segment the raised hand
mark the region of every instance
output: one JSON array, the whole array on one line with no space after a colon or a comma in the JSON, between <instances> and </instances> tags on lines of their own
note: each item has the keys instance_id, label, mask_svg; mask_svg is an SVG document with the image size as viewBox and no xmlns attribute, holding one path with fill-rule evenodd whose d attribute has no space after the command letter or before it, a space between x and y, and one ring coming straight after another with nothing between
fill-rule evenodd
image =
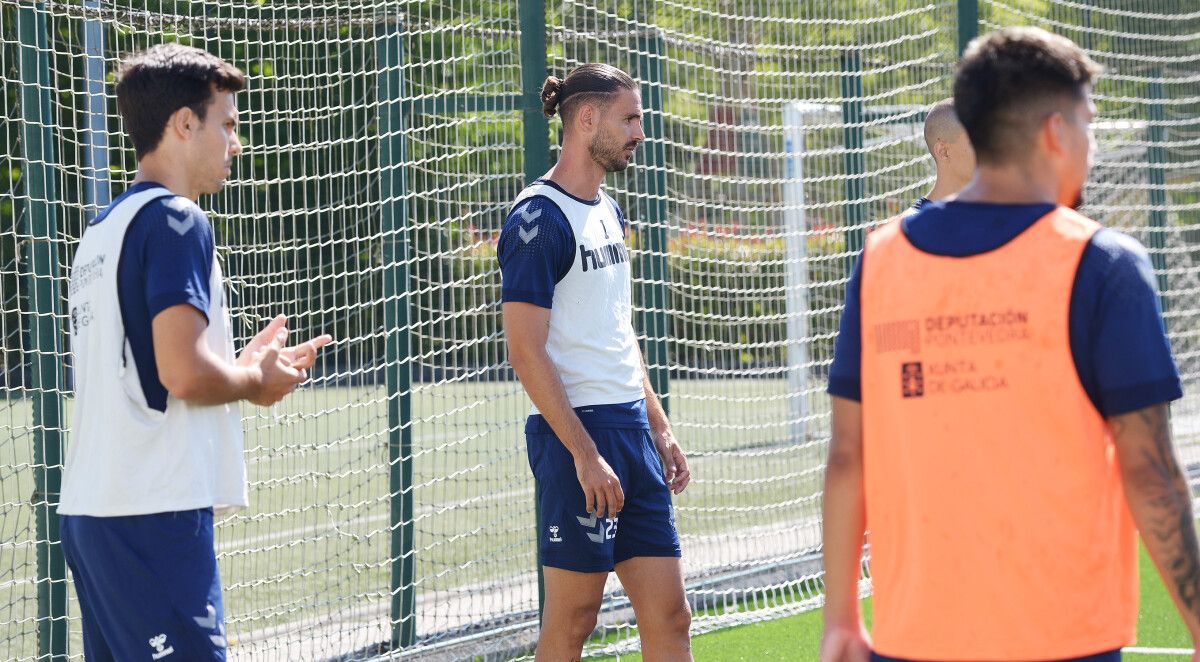
<instances>
[{"instance_id":1,"label":"raised hand","mask_svg":"<svg viewBox=\"0 0 1200 662\"><path fill-rule=\"evenodd\" d=\"M273 338L264 346L253 354L252 362L248 367L259 372L258 387L250 401L261 406L273 405L293 390L295 386L306 378L305 371L293 368L287 359L281 355L288 333L286 328L279 328Z\"/></svg>"},{"instance_id":2,"label":"raised hand","mask_svg":"<svg viewBox=\"0 0 1200 662\"><path fill-rule=\"evenodd\" d=\"M236 364L243 366L249 366L256 362L256 354L260 353L275 337L280 329L286 329L287 315L279 314L254 336L237 357Z\"/></svg>"},{"instance_id":3,"label":"raised hand","mask_svg":"<svg viewBox=\"0 0 1200 662\"><path fill-rule=\"evenodd\" d=\"M333 338L328 334L323 334L293 346L279 348L279 355L285 364L297 370L305 371L314 365L320 349L332 342ZM258 360L258 356L274 338L281 329L286 331L287 315L280 314L259 331L243 349L237 360L238 364L244 366L252 365Z\"/></svg>"},{"instance_id":4,"label":"raised hand","mask_svg":"<svg viewBox=\"0 0 1200 662\"><path fill-rule=\"evenodd\" d=\"M323 334L307 341L281 350L280 355L290 362L291 367L300 370L306 370L314 365L319 350L334 340L330 334Z\"/></svg>"}]
</instances>

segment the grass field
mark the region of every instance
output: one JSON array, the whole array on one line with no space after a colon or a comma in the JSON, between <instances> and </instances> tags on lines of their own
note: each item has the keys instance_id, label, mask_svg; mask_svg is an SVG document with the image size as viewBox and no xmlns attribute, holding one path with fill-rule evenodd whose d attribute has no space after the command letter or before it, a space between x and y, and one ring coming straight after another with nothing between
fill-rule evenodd
<instances>
[{"instance_id":1,"label":"grass field","mask_svg":"<svg viewBox=\"0 0 1200 662\"><path fill-rule=\"evenodd\" d=\"M784 619L747 625L698 636L693 641L695 659L707 662L799 662L817 660L821 631L821 612L817 610ZM1140 561L1141 599L1138 627L1138 647L1157 648L1191 648L1191 640L1168 594L1144 549ZM1189 655L1126 653L1126 659L1150 661L1189 660ZM602 659L616 662L640 662L641 658L637 653ZM863 602L864 615L869 625L871 613L869 599Z\"/></svg>"},{"instance_id":2,"label":"grass field","mask_svg":"<svg viewBox=\"0 0 1200 662\"><path fill-rule=\"evenodd\" d=\"M246 451L251 484L251 508L218 523L217 538L233 652L257 659L329 657L372 644L384 638L392 586L387 399L383 387L315 387L303 389L273 409L245 407ZM536 609L533 482L526 462L522 425L529 404L516 383L416 384L412 400L414 572L418 636ZM675 380L671 402L677 435L687 446L696 480L676 506L693 574L726 567L741 567L815 544L822 447L818 442L793 443L785 380ZM34 481L32 412L29 400L0 399L0 659L25 659L35 652L36 549L30 497ZM823 411L812 414L810 438L819 438L828 422Z\"/></svg>"},{"instance_id":3,"label":"grass field","mask_svg":"<svg viewBox=\"0 0 1200 662\"><path fill-rule=\"evenodd\" d=\"M329 659L386 639L393 570L387 396L383 387L312 387L303 389L273 409L245 407L246 449L251 485L251 508L218 523L217 533L233 658L274 659ZM412 399L412 437L413 565L417 636L424 638L472 623L501 620L537 609L533 484L526 461L522 425L529 403L515 382L416 383ZM759 377L741 380L673 380L670 405L676 433L689 453L695 480L676 503L688 577L770 566L814 550L819 539L819 489L828 419L823 397L813 397L807 420L793 420L786 380ZM32 411L28 399L0 399L0 659L30 659L36 650L36 543L30 498L34 481ZM696 645L734 651L741 636L768 644L774 636L793 647L817 635L796 636L814 615L705 636ZM1195 434L1200 433L1194 415L1175 419L1186 456L1196 460ZM71 650L79 651L77 633Z\"/></svg>"}]
</instances>

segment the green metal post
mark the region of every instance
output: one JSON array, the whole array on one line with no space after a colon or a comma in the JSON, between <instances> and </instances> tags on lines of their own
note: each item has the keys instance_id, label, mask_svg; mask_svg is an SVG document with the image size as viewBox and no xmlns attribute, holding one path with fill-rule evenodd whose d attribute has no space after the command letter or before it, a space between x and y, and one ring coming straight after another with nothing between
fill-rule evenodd
<instances>
[{"instance_id":1,"label":"green metal post","mask_svg":"<svg viewBox=\"0 0 1200 662\"><path fill-rule=\"evenodd\" d=\"M104 24L98 19L89 17L85 23L84 33L85 71L87 102L86 160L84 198L93 217L111 201L107 135L107 114L105 94L105 61ZM84 0L84 8L99 10L101 5L99 0Z\"/></svg>"},{"instance_id":2,"label":"green metal post","mask_svg":"<svg viewBox=\"0 0 1200 662\"><path fill-rule=\"evenodd\" d=\"M1085 6L1080 9L1081 13L1081 41L1080 46L1086 52L1093 51L1092 8Z\"/></svg>"},{"instance_id":3,"label":"green metal post","mask_svg":"<svg viewBox=\"0 0 1200 662\"><path fill-rule=\"evenodd\" d=\"M32 499L37 540L38 660L67 660L68 648L66 567L60 543L59 522L56 511L60 491L64 420L62 406L63 383L61 365L62 346L60 293L56 277L58 271L56 204L57 196L52 165L55 159L52 129L54 118L51 95L53 84L50 74L48 35L44 2L23 4L17 14L20 45L21 110L23 115L22 140L25 150L25 167L22 180L27 201L25 220L29 236L26 258L30 270L25 274L29 307L24 316L28 321L28 344L31 354L34 433L35 494Z\"/></svg>"},{"instance_id":4,"label":"green metal post","mask_svg":"<svg viewBox=\"0 0 1200 662\"><path fill-rule=\"evenodd\" d=\"M404 48L402 27L399 16L388 17L382 26L383 36L377 43L377 58L381 65L379 81L379 120L383 246L384 321L386 336L386 385L388 393L389 437L388 441L390 510L391 604L391 650L409 647L415 643L415 576L412 429L412 370L410 324L407 152L404 107Z\"/></svg>"},{"instance_id":5,"label":"green metal post","mask_svg":"<svg viewBox=\"0 0 1200 662\"><path fill-rule=\"evenodd\" d=\"M522 109L525 174L527 184L544 175L549 168L550 161L549 144L549 123L543 112L540 98L541 88L547 73L547 52L545 4L544 0L519 0L521 78L522 82Z\"/></svg>"},{"instance_id":6,"label":"green metal post","mask_svg":"<svg viewBox=\"0 0 1200 662\"><path fill-rule=\"evenodd\" d=\"M641 169L645 194L640 236L642 242L640 263L642 303L647 312L643 318L643 330L646 336L645 357L651 384L660 397L664 409L669 413L669 376L667 294L667 220L665 150L665 134L663 110L663 66L664 40L660 30L650 30L640 36L638 64L642 99L647 111L645 119L647 138L643 148L644 165Z\"/></svg>"},{"instance_id":7,"label":"green metal post","mask_svg":"<svg viewBox=\"0 0 1200 662\"><path fill-rule=\"evenodd\" d=\"M844 52L842 62L842 109L844 154L844 166L846 174L845 190L846 202L845 226L846 250L852 254L857 254L863 247L863 231L866 221L865 188L865 155L863 151L865 140L862 64L862 55L860 50L852 49Z\"/></svg>"},{"instance_id":8,"label":"green metal post","mask_svg":"<svg viewBox=\"0 0 1200 662\"><path fill-rule=\"evenodd\" d=\"M521 105L524 146L524 171L526 185L546 174L550 166L549 123L542 110L540 95L542 85L547 74L547 51L545 5L545 0L519 0L520 56L521 65L522 101ZM544 577L539 544L537 554L537 569L540 617L545 600ZM535 505L536 530L540 536L542 520L540 506L541 487L538 483L535 487Z\"/></svg>"},{"instance_id":9,"label":"green metal post","mask_svg":"<svg viewBox=\"0 0 1200 662\"><path fill-rule=\"evenodd\" d=\"M1165 146L1165 118L1163 79L1164 73L1161 67L1153 67L1149 73L1147 119L1149 200L1150 206L1149 221L1150 231L1148 241L1153 266L1157 275L1161 306L1165 314L1169 308L1167 267L1165 251L1166 247L1167 209L1168 200L1166 186L1167 156Z\"/></svg>"},{"instance_id":10,"label":"green metal post","mask_svg":"<svg viewBox=\"0 0 1200 662\"><path fill-rule=\"evenodd\" d=\"M978 0L958 0L957 11L958 55L961 57L972 39L978 35L978 27L979 17Z\"/></svg>"}]
</instances>

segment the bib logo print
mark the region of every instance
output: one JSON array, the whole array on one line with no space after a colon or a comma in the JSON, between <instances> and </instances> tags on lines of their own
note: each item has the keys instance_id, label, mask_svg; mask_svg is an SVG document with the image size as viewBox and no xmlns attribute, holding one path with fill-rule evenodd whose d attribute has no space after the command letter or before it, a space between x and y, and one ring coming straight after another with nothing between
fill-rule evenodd
<instances>
[{"instance_id":1,"label":"bib logo print","mask_svg":"<svg viewBox=\"0 0 1200 662\"><path fill-rule=\"evenodd\" d=\"M923 371L921 362L902 363L902 394L904 398L922 397L924 394L924 382Z\"/></svg>"}]
</instances>

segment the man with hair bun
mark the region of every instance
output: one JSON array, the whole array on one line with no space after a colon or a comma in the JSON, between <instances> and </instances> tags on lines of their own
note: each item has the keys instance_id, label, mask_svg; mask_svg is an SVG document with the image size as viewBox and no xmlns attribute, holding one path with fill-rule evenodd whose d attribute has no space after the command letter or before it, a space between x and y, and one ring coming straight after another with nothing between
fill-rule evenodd
<instances>
[{"instance_id":1,"label":"man with hair bun","mask_svg":"<svg viewBox=\"0 0 1200 662\"><path fill-rule=\"evenodd\" d=\"M548 76L541 95L546 116L562 115L563 145L558 163L519 194L505 222L497 250L502 273L503 315L510 361L534 406L525 428L529 462L540 491L539 555L545 578L545 602L536 658L540 662L579 659L583 644L595 628L607 576L615 570L635 610L644 659L651 661L690 661L690 609L685 596L671 493L680 494L691 480L687 462L649 380L631 320L631 271L625 243L626 220L615 200L599 188L606 174L626 169L643 139L641 100L636 83L623 71L605 64L585 64L562 80Z\"/></svg>"},{"instance_id":2,"label":"man with hair bun","mask_svg":"<svg viewBox=\"0 0 1200 662\"><path fill-rule=\"evenodd\" d=\"M1200 557L1189 485L1178 464L1171 437L1168 403L1182 396L1180 376L1165 332L1150 257L1138 241L1076 213L1094 149L1092 88L1101 69L1072 41L1036 28L1010 28L978 38L967 48L954 79L954 108L974 147L977 165L973 178L955 197L885 224L871 234L850 281L830 379L832 430L824 490L823 551L826 593L821 662L1008 660L1115 662L1136 637L1138 530L1195 642L1200 641ZM857 605L865 531L869 533L874 626L868 637Z\"/></svg>"}]
</instances>

